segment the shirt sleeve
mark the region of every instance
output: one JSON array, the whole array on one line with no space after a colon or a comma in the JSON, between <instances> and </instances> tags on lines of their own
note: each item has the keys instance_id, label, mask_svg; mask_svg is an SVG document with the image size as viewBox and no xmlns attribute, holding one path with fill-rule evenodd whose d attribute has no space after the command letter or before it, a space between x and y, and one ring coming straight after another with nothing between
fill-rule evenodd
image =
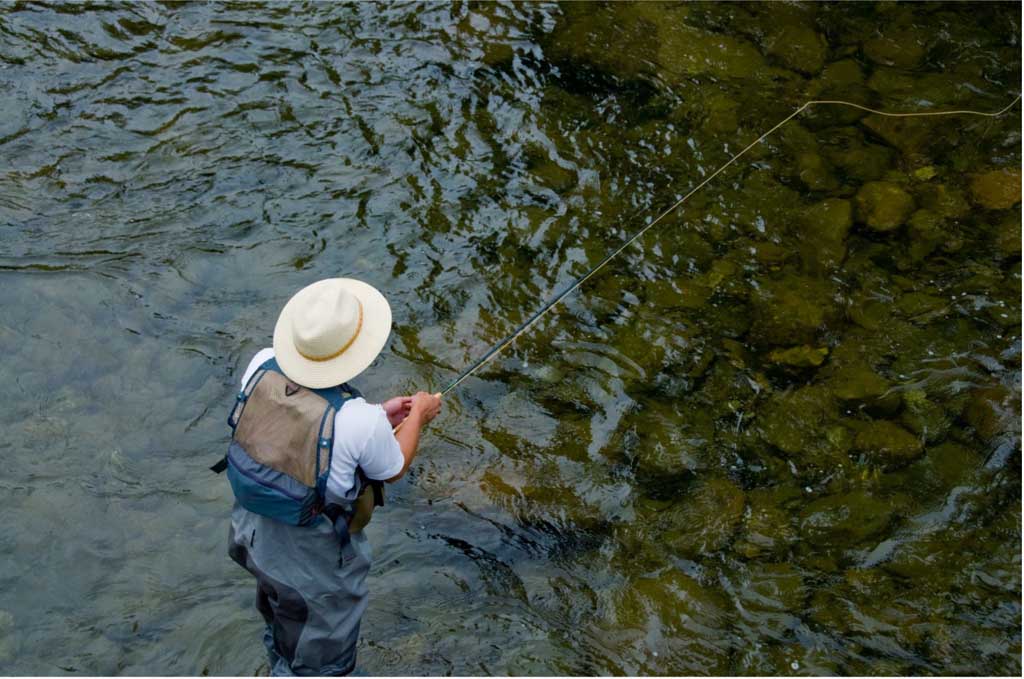
<instances>
[{"instance_id":1,"label":"shirt sleeve","mask_svg":"<svg viewBox=\"0 0 1024 679\"><path fill-rule=\"evenodd\" d=\"M368 477L373 480L386 480L392 478L401 472L404 465L405 460L391 426L383 409L379 406L374 406L377 416L373 424L372 430L365 446L360 455L359 466Z\"/></svg>"}]
</instances>

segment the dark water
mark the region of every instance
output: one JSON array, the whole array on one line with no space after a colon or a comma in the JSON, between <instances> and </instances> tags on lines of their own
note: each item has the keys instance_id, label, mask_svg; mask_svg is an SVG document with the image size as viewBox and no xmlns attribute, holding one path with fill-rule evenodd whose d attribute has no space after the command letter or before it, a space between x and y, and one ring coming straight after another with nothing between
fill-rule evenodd
<instances>
[{"instance_id":1,"label":"dark water","mask_svg":"<svg viewBox=\"0 0 1024 679\"><path fill-rule=\"evenodd\" d=\"M0 4L0 335L4 474L0 475L0 672L14 674L244 674L266 671L250 579L225 556L228 484L205 469L226 446L225 412L248 358L268 343L279 306L298 288L324 276L358 276L386 292L396 316L391 344L360 385L373 397L441 386L558 290L730 156L809 98L841 98L891 110L1000 109L1015 98L1021 81L1019 4L680 5L42 4ZM416 465L369 527L377 558L359 654L363 674L936 674L1021 673L1020 236L1020 106L1001 117L888 120L843 108L815 109L789 124L602 272L497 361L452 394Z\"/></svg>"}]
</instances>

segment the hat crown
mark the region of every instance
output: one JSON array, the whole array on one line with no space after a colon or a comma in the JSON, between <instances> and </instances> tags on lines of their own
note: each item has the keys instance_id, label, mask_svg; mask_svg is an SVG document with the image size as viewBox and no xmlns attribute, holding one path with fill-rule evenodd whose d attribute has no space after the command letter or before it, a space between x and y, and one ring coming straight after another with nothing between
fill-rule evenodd
<instances>
[{"instance_id":1,"label":"hat crown","mask_svg":"<svg viewBox=\"0 0 1024 679\"><path fill-rule=\"evenodd\" d=\"M358 299L348 291L337 287L311 286L297 295L295 312L292 318L292 340L297 351L304 357L311 360L326 360L342 353L354 340L360 329L362 317L361 305Z\"/></svg>"}]
</instances>

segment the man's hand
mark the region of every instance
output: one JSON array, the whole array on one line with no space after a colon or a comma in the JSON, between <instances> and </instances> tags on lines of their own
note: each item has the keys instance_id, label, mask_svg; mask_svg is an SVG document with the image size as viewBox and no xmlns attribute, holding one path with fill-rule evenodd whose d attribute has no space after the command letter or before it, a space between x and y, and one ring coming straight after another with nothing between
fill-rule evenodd
<instances>
[{"instance_id":1,"label":"man's hand","mask_svg":"<svg viewBox=\"0 0 1024 679\"><path fill-rule=\"evenodd\" d=\"M388 400L382 404L382 406L388 418L390 424L394 429L407 417L411 410L413 402L413 397L409 396L399 396Z\"/></svg>"},{"instance_id":2,"label":"man's hand","mask_svg":"<svg viewBox=\"0 0 1024 679\"><path fill-rule=\"evenodd\" d=\"M412 408L420 414L423 424L428 423L438 415L441 409L441 401L440 394L432 394L422 391L415 394L412 398Z\"/></svg>"}]
</instances>

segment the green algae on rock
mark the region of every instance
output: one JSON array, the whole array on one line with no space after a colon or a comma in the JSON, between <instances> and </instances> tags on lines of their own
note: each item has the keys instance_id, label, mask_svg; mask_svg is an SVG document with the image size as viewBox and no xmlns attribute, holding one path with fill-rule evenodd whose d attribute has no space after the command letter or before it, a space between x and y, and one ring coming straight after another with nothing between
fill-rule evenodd
<instances>
[{"instance_id":1,"label":"green algae on rock","mask_svg":"<svg viewBox=\"0 0 1024 679\"><path fill-rule=\"evenodd\" d=\"M860 427L854 441L854 449L874 456L885 462L899 464L916 457L923 452L923 444L921 439L889 420L874 420Z\"/></svg>"},{"instance_id":2,"label":"green algae on rock","mask_svg":"<svg viewBox=\"0 0 1024 679\"><path fill-rule=\"evenodd\" d=\"M788 274L778 278L761 279L751 295L752 315L751 338L760 344L789 346L800 343L812 344L825 323L836 315L833 289L827 282L817 278Z\"/></svg>"},{"instance_id":3,"label":"green algae on rock","mask_svg":"<svg viewBox=\"0 0 1024 679\"><path fill-rule=\"evenodd\" d=\"M767 356L768 362L795 367L817 367L823 363L828 353L828 347L815 348L807 346L799 346L786 349L774 349Z\"/></svg>"},{"instance_id":4,"label":"green algae on rock","mask_svg":"<svg viewBox=\"0 0 1024 679\"><path fill-rule=\"evenodd\" d=\"M675 504L658 517L659 524L664 524L666 528L660 539L672 553L691 559L719 551L729 543L744 514L745 498L743 491L729 480L722 478L709 478L697 481L694 489L687 493Z\"/></svg>"},{"instance_id":5,"label":"green algae on rock","mask_svg":"<svg viewBox=\"0 0 1024 679\"><path fill-rule=\"evenodd\" d=\"M861 488L847 493L826 496L811 502L802 509L799 515L799 529L802 538L808 542L808 546L821 545L828 547L852 547L882 532L889 525L894 512L886 500Z\"/></svg>"},{"instance_id":6,"label":"green algae on rock","mask_svg":"<svg viewBox=\"0 0 1024 679\"><path fill-rule=\"evenodd\" d=\"M988 209L1006 209L1021 202L1022 181L1020 168L1010 169L993 170L976 176L971 180L970 186L971 194L977 204Z\"/></svg>"},{"instance_id":7,"label":"green algae on rock","mask_svg":"<svg viewBox=\"0 0 1024 679\"><path fill-rule=\"evenodd\" d=\"M897 185L889 182L876 181L864 184L856 196L857 212L858 220L877 231L884 232L891 231L903 225L914 209L914 201L911 195Z\"/></svg>"},{"instance_id":8,"label":"green algae on rock","mask_svg":"<svg viewBox=\"0 0 1024 679\"><path fill-rule=\"evenodd\" d=\"M809 207L803 212L800 221L800 247L801 256L807 270L813 272L827 272L838 268L846 257L847 247L847 237L853 222L853 207L849 200L830 198Z\"/></svg>"}]
</instances>

